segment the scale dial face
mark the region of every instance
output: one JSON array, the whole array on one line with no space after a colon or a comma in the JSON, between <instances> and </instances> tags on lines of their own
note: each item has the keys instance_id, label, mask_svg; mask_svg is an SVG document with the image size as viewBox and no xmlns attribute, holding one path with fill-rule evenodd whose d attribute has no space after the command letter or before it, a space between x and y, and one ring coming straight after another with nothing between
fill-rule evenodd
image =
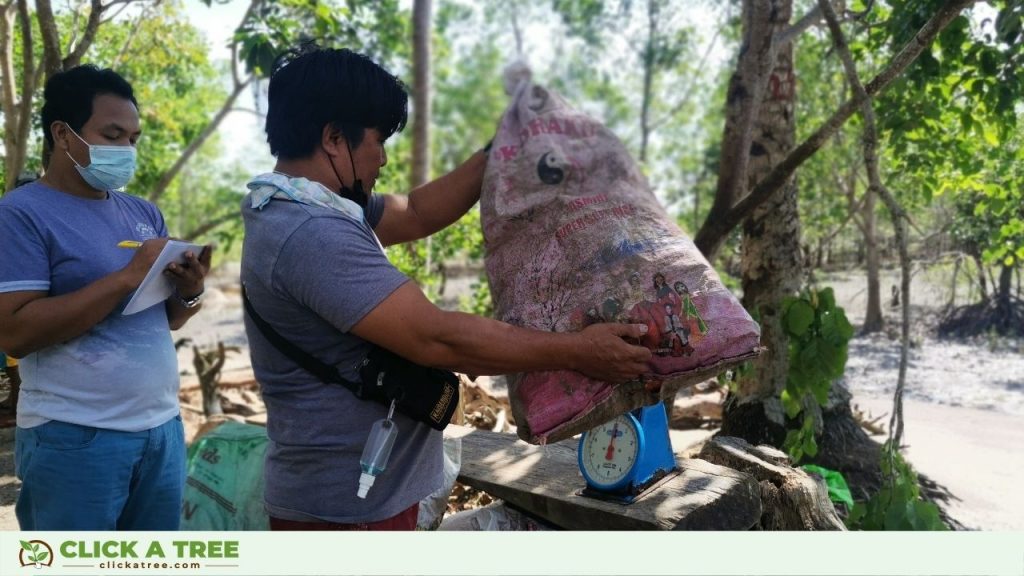
<instances>
[{"instance_id":1,"label":"scale dial face","mask_svg":"<svg viewBox=\"0 0 1024 576\"><path fill-rule=\"evenodd\" d=\"M640 449L640 438L636 420L627 413L587 432L581 441L579 457L581 468L588 482L598 488L616 488L625 483L636 465Z\"/></svg>"}]
</instances>

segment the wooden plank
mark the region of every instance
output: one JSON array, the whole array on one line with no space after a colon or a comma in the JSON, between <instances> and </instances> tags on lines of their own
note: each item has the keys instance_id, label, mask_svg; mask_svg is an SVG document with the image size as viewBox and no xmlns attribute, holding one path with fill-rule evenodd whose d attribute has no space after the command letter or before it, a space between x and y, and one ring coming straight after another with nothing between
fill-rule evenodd
<instances>
[{"instance_id":1,"label":"wooden plank","mask_svg":"<svg viewBox=\"0 0 1024 576\"><path fill-rule=\"evenodd\" d=\"M757 522L761 514L760 490L757 481L750 475L700 460L676 458L681 473L663 482L655 491L628 505L593 499L576 494L586 485L577 464L575 439L544 446L527 444L513 435L451 425L445 430L445 436L462 438L462 463L458 481L486 492L562 528L576 530L747 530Z\"/></svg>"}]
</instances>

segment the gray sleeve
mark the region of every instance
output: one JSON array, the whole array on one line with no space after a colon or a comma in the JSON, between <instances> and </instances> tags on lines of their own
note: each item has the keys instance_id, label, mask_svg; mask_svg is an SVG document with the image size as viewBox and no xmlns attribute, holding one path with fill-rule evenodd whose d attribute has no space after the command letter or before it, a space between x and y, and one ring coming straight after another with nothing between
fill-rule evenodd
<instances>
[{"instance_id":1,"label":"gray sleeve","mask_svg":"<svg viewBox=\"0 0 1024 576\"><path fill-rule=\"evenodd\" d=\"M296 230L284 245L272 276L272 281L300 304L309 309L341 331L347 332L408 279L389 262L369 230L362 223L346 218L320 218L310 219Z\"/></svg>"},{"instance_id":2,"label":"gray sleeve","mask_svg":"<svg viewBox=\"0 0 1024 576\"><path fill-rule=\"evenodd\" d=\"M364 215L366 220L372 228L376 228L382 218L384 210L384 196L376 193L371 195L366 207L364 210Z\"/></svg>"}]
</instances>

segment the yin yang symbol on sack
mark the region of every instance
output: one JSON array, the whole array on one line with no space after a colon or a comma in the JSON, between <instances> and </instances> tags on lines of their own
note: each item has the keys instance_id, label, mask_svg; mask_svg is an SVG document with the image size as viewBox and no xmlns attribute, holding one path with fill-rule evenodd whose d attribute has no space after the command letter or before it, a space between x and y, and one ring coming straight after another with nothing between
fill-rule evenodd
<instances>
[{"instance_id":1,"label":"yin yang symbol on sack","mask_svg":"<svg viewBox=\"0 0 1024 576\"><path fill-rule=\"evenodd\" d=\"M556 185L561 183L565 178L565 170L566 162L554 152L550 151L543 154L540 158L537 165L537 174L541 182L551 185Z\"/></svg>"}]
</instances>

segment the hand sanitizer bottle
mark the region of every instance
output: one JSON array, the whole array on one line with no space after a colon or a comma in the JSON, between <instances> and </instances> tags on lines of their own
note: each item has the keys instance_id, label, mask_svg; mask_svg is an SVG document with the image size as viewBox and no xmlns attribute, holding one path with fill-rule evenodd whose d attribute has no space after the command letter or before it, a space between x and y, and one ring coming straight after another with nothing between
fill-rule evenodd
<instances>
[{"instance_id":1,"label":"hand sanitizer bottle","mask_svg":"<svg viewBox=\"0 0 1024 576\"><path fill-rule=\"evenodd\" d=\"M374 423L371 430L360 459L362 473L359 480L359 485L357 494L359 498L365 498L376 477L384 471L398 432L397 425L391 420L396 403L392 401L387 417Z\"/></svg>"}]
</instances>

